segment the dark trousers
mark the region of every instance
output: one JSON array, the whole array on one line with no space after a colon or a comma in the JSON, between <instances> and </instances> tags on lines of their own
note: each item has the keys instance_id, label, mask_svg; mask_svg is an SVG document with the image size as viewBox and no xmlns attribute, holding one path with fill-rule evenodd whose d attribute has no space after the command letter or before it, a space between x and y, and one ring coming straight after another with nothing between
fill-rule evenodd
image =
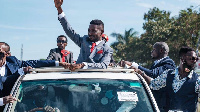
<instances>
[{"instance_id":1,"label":"dark trousers","mask_svg":"<svg viewBox=\"0 0 200 112\"><path fill-rule=\"evenodd\" d=\"M158 107L160 111L161 112L165 112L166 104L166 88L162 88L159 90L152 90L152 92L157 103Z\"/></svg>"}]
</instances>

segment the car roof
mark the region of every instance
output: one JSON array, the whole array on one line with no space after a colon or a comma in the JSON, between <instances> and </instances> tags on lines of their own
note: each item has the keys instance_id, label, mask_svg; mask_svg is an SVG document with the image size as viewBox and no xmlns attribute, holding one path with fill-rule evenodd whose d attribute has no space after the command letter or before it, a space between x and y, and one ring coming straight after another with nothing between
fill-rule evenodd
<instances>
[{"instance_id":1,"label":"car roof","mask_svg":"<svg viewBox=\"0 0 200 112\"><path fill-rule=\"evenodd\" d=\"M41 71L45 73L33 73L25 75L26 76L22 79L26 81L29 80L35 80L52 79L75 79L73 78L84 79L84 78L91 79L122 79L139 80L138 76L134 73L130 73L130 71L134 71L129 69L128 70L124 69L106 69L96 69L78 70L74 72L70 72L69 70L63 69L62 69L63 71L62 72L60 68L58 69L55 68L51 69L36 69L32 71ZM49 71L51 72L48 72Z\"/></svg>"},{"instance_id":2,"label":"car roof","mask_svg":"<svg viewBox=\"0 0 200 112\"><path fill-rule=\"evenodd\" d=\"M131 73L114 73L108 72L108 73L92 72L86 72L82 73L78 72L59 72L61 73L56 72L52 72L50 73L40 73L32 74L28 74L22 79L25 80L33 80L50 79L65 79L80 78L78 79L83 78L96 79L100 78L113 79L124 79L139 80L139 78L135 75L137 74Z\"/></svg>"}]
</instances>

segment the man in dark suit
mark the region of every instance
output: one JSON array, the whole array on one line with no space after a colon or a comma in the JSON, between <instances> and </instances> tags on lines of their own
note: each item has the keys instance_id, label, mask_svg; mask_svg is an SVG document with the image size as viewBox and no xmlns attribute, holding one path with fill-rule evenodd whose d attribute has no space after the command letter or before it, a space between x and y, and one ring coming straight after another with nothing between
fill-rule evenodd
<instances>
[{"instance_id":1,"label":"man in dark suit","mask_svg":"<svg viewBox=\"0 0 200 112\"><path fill-rule=\"evenodd\" d=\"M173 60L168 57L169 48L167 44L164 42L157 42L153 45L153 49L151 53L152 59L154 59L155 60L150 69L144 67L139 65L138 64L134 62L122 61L120 62L120 66L125 66L126 64L130 66L131 66L132 69L140 70L144 72L147 75L152 78L156 78L157 77L165 71L165 70L170 69L174 69L176 66ZM161 89L158 91L152 91L154 95L156 101L160 110L164 110L163 109L165 105L165 89Z\"/></svg>"},{"instance_id":2,"label":"man in dark suit","mask_svg":"<svg viewBox=\"0 0 200 112\"><path fill-rule=\"evenodd\" d=\"M61 35L57 37L57 44L58 48L51 49L48 58L47 56L47 60L55 60L61 62L73 63L73 53L70 51L65 50L65 48L67 45L67 37L63 35Z\"/></svg>"},{"instance_id":3,"label":"man in dark suit","mask_svg":"<svg viewBox=\"0 0 200 112\"><path fill-rule=\"evenodd\" d=\"M104 23L100 20L92 20L90 23L88 30L88 35L86 35L82 37L74 31L72 27L68 23L64 13L62 10L61 6L63 2L63 0L54 0L55 4L55 8L56 7L58 11L59 21L60 21L63 28L69 38L76 44L81 48L80 51L80 53L76 63L78 64L71 64L71 66L69 68L72 70L83 68L83 69L92 68L105 69L109 65L111 58L111 56L113 52L112 48L110 48L102 38L102 34L104 33Z\"/></svg>"},{"instance_id":4,"label":"man in dark suit","mask_svg":"<svg viewBox=\"0 0 200 112\"><path fill-rule=\"evenodd\" d=\"M62 66L66 68L69 66L69 63L64 62L60 62L53 60L44 60L38 61L40 60L35 60L21 61L17 59L17 58L13 56L9 56L9 54L6 54L9 52L10 48L8 44L4 42L0 42L0 103L1 105L1 101L6 102L2 100L5 98L2 99L2 97L8 96L9 95L14 84L17 79L20 75L24 75L25 74L24 71L25 69L42 67L57 66ZM28 68L23 68L23 67L27 67ZM28 71L27 69L26 71Z\"/></svg>"},{"instance_id":5,"label":"man in dark suit","mask_svg":"<svg viewBox=\"0 0 200 112\"><path fill-rule=\"evenodd\" d=\"M162 72L168 69L172 69L176 67L174 61L168 57L169 48L167 44L168 43L162 42L156 42L153 46L153 51L152 49L151 56L153 60L155 60L150 69L149 69L137 64L138 63L126 61L122 61L120 62L120 66L124 66L123 67L126 65L131 66L131 68L135 69L139 69L145 72L145 74L146 74L151 77L154 78L158 77L161 73L164 73Z\"/></svg>"}]
</instances>

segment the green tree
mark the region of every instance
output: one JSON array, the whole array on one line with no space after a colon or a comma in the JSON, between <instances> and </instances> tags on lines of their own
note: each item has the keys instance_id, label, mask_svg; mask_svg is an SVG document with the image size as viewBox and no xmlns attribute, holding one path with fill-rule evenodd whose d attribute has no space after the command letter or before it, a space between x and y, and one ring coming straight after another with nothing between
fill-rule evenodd
<instances>
[{"instance_id":1,"label":"green tree","mask_svg":"<svg viewBox=\"0 0 200 112\"><path fill-rule=\"evenodd\" d=\"M161 11L157 8L150 9L150 11L146 14L144 16L145 24L144 22L143 28L146 32L145 33L141 35L145 41L146 40L147 40L147 44L152 44L158 41L163 41L167 43L168 43L170 50L169 55L175 62L178 66L179 62L178 52L181 46L189 46L195 48L197 43L198 38L198 34L200 27L200 20L199 18L200 16L198 12L192 10L192 7L190 7L185 10L181 10L179 13L179 16L170 18L170 12L162 11Z\"/></svg>"},{"instance_id":2,"label":"green tree","mask_svg":"<svg viewBox=\"0 0 200 112\"><path fill-rule=\"evenodd\" d=\"M127 31L125 29L125 33L124 35L117 33L112 33L111 36L116 37L117 42L115 42L111 45L114 49L115 51L114 58L118 59L122 59L130 61L135 61L138 63L142 64L147 67L148 67L152 64L152 60L150 55L151 53L152 47L155 42L162 41L167 43L170 49L169 56L174 60L177 65L179 64L178 52L181 47L184 46L189 46L195 48L196 48L197 43L200 30L200 13L192 9L194 7L187 8L186 10L182 10L180 11L178 16L171 17L169 12L154 7L154 8L149 10L148 12L144 14L144 18L143 29L146 31L138 38L136 35L136 31L133 32L133 28Z\"/></svg>"},{"instance_id":3,"label":"green tree","mask_svg":"<svg viewBox=\"0 0 200 112\"><path fill-rule=\"evenodd\" d=\"M132 58L132 52L129 52L130 49L131 51L131 45L134 40L138 39L137 34L136 30L135 32L133 28L129 29L128 32L126 29L124 33L124 34L117 33L113 33L110 35L116 38L116 42L112 43L111 46L115 51L114 53L114 57L116 61L119 61L121 59L129 60L129 57L127 56L131 56Z\"/></svg>"}]
</instances>

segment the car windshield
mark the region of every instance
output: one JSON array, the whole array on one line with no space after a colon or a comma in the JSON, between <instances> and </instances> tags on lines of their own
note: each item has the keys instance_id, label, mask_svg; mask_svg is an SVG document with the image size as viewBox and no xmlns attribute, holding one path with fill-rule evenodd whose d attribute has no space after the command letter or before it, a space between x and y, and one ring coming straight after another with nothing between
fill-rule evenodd
<instances>
[{"instance_id":1,"label":"car windshield","mask_svg":"<svg viewBox=\"0 0 200 112\"><path fill-rule=\"evenodd\" d=\"M147 96L142 84L138 81L128 80L122 80L100 79L69 79L67 80L48 80L30 81L26 81L22 82L20 86L18 96L17 94L18 99L17 103L13 105L15 112L23 112L27 111L34 112L40 112L46 109L51 109L57 112L153 112L151 104Z\"/></svg>"}]
</instances>

